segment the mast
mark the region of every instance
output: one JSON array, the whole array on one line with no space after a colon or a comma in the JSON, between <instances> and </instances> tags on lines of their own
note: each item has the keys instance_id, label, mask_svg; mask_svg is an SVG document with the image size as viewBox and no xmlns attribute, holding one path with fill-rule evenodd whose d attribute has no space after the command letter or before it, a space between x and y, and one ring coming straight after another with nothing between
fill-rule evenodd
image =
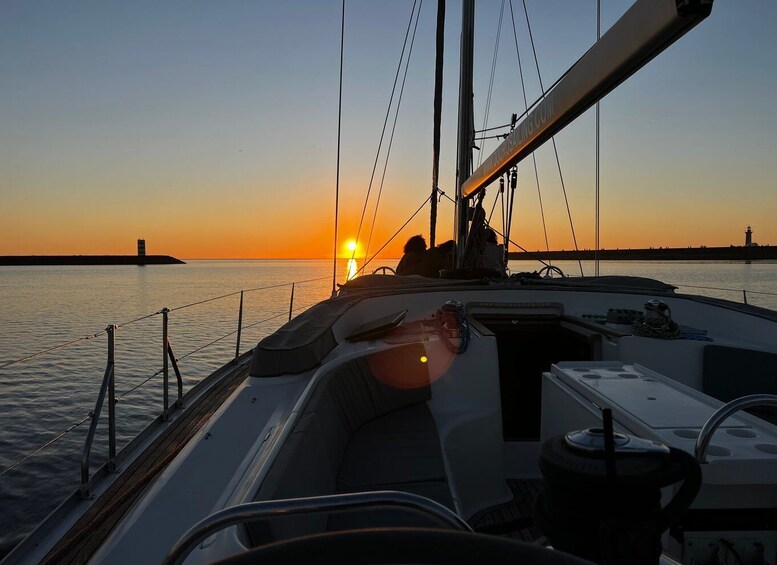
<instances>
[{"instance_id":1,"label":"mast","mask_svg":"<svg viewBox=\"0 0 777 565\"><path fill-rule=\"evenodd\" d=\"M462 0L462 25L460 51L460 77L458 119L457 154L455 236L457 246L456 257L457 267L461 262L468 231L469 211L470 207L469 202L462 190L464 184L471 174L472 160L472 148L474 135L473 126L473 61L474 39L474 17L475 5L474 0Z\"/></svg>"},{"instance_id":2,"label":"mast","mask_svg":"<svg viewBox=\"0 0 777 565\"><path fill-rule=\"evenodd\" d=\"M531 153L617 86L663 51L710 14L714 0L637 0L633 6L573 65L505 140L468 179L458 178L457 202L465 201ZM466 80L464 64L464 31L462 37L462 83ZM461 145L462 129L460 100L460 158L464 152ZM471 64L470 60L469 102L471 107Z\"/></svg>"},{"instance_id":3,"label":"mast","mask_svg":"<svg viewBox=\"0 0 777 565\"><path fill-rule=\"evenodd\" d=\"M437 214L439 167L440 145L440 133L442 102L443 70L444 40L444 29L446 0L438 0L438 4L436 28L436 51L435 76L433 130L433 155L432 178L432 190L430 204L430 237L429 248L435 247Z\"/></svg>"}]
</instances>

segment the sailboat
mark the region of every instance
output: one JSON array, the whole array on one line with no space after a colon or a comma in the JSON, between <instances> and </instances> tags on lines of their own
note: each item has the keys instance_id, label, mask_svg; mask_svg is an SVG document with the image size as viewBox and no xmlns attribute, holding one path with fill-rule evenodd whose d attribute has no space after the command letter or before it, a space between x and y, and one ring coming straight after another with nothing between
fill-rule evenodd
<instances>
[{"instance_id":1,"label":"sailboat","mask_svg":"<svg viewBox=\"0 0 777 565\"><path fill-rule=\"evenodd\" d=\"M674 292L676 288L650 279L624 277L490 278L477 269L478 197L482 190L710 14L712 0L640 0L565 74L484 163L471 173L472 47L474 0L463 1L456 223L457 263L447 279L369 273L341 285L336 295L301 314L180 398L153 424L91 476L87 452L81 487L6 557L4 563L234 563L322 559L355 562L459 562L479 560L536 563L774 563L777 558L777 430L773 410L777 403L777 313L762 308Z\"/></svg>"}]
</instances>

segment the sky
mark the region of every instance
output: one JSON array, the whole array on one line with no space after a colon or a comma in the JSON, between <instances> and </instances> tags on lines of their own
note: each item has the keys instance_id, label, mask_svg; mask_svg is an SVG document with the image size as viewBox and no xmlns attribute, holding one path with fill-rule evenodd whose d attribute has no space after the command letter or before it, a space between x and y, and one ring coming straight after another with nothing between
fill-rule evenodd
<instances>
[{"instance_id":1,"label":"sky","mask_svg":"<svg viewBox=\"0 0 777 565\"><path fill-rule=\"evenodd\" d=\"M188 258L326 258L333 254L341 1L337 0L137 2L1 0L0 17L0 255L42 254L133 254L138 238L146 238L148 253ZM777 244L777 116L773 99L777 84L777 3L772 0L716 0L711 16L604 99L601 105L601 248L741 245L748 224L761 244ZM348 0L346 8L338 255L347 256L346 243L356 237L413 0ZM374 229L372 223L393 112L359 238L358 254L377 251L428 197L431 187L435 1L423 1ZM530 159L520 165L511 239L531 250L546 248L538 198L541 194L550 249L572 249L572 237L552 147L548 143L536 151L539 191ZM596 0L526 0L544 85L552 84L596 39ZM514 37L507 0L498 45L496 69L487 127L504 124L524 109L515 39L530 103L541 95L521 1L512 0L517 31ZM591 109L556 137L579 248L594 248L594 117ZM447 1L440 188L454 195L460 1ZM477 0L475 62L475 125L482 129L502 0ZM416 233L429 236L428 206L382 251L384 257L399 257L404 240ZM627 0L602 0L603 32L632 4ZM439 206L438 241L452 237L453 206L443 199ZM485 154L497 147L493 139L479 145ZM495 191L491 189L485 205L490 209Z\"/></svg>"}]
</instances>

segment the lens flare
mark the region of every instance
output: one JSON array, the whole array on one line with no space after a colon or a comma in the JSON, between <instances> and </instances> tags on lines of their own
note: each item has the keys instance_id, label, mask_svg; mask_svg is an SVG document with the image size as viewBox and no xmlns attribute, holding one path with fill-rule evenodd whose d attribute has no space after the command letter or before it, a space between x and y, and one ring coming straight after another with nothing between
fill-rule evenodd
<instances>
[{"instance_id":1,"label":"lens flare","mask_svg":"<svg viewBox=\"0 0 777 565\"><path fill-rule=\"evenodd\" d=\"M431 383L444 376L454 361L455 354L448 350L441 341L428 341L406 344L373 353L367 357L367 362L373 375L383 383L394 388L413 389L428 387Z\"/></svg>"}]
</instances>

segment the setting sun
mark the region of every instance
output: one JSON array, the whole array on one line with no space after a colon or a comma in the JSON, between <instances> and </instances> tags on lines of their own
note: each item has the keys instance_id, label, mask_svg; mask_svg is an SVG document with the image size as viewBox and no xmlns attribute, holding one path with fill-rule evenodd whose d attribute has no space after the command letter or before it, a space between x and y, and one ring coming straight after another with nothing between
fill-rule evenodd
<instances>
[{"instance_id":1,"label":"setting sun","mask_svg":"<svg viewBox=\"0 0 777 565\"><path fill-rule=\"evenodd\" d=\"M356 241L352 240L349 240L346 245L347 249L352 252L356 250L357 246Z\"/></svg>"}]
</instances>

